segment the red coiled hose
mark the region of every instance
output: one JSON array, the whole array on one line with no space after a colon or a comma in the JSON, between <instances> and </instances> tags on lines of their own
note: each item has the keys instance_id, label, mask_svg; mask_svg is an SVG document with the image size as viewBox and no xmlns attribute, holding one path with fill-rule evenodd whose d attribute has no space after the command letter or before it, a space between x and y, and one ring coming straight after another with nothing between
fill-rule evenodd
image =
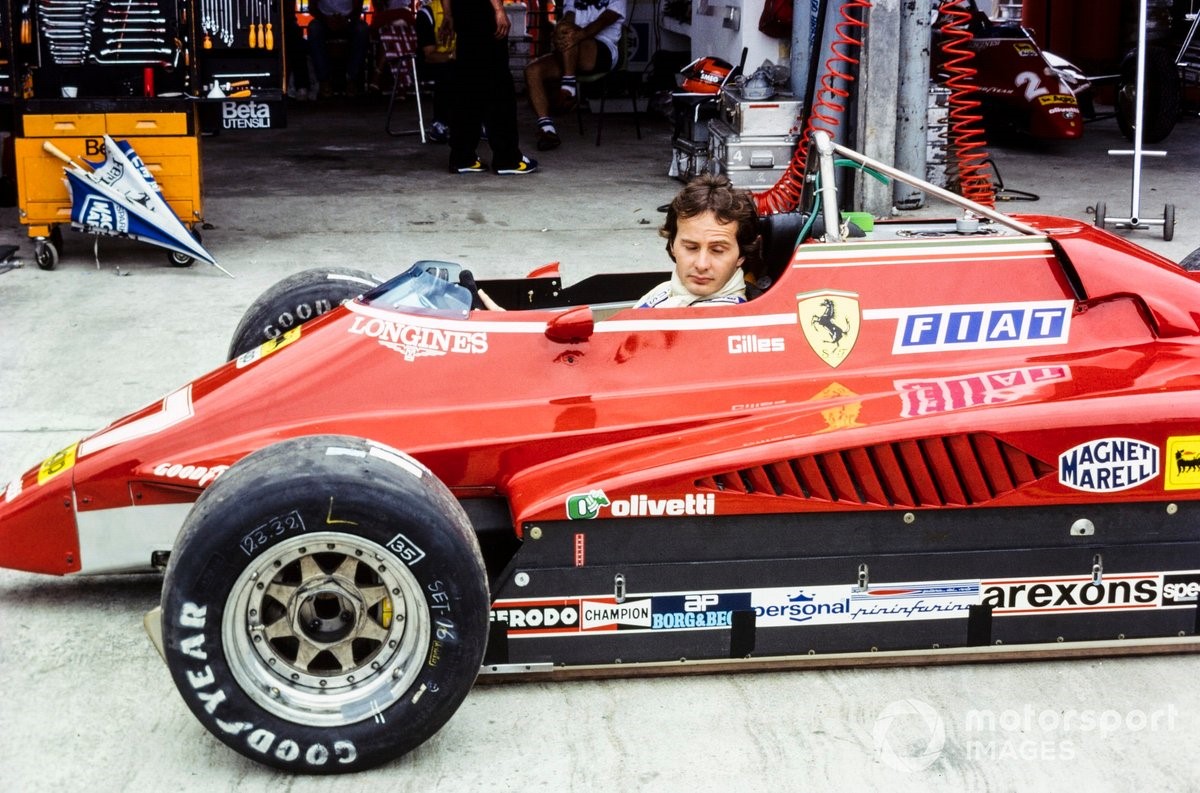
<instances>
[{"instance_id":1,"label":"red coiled hose","mask_svg":"<svg viewBox=\"0 0 1200 793\"><path fill-rule=\"evenodd\" d=\"M942 68L950 75L944 85L949 89L947 122L950 151L948 162L957 175L958 190L964 197L989 207L995 207L994 190L990 179L984 172L987 155L982 128L983 117L977 111L981 103L970 96L976 89L976 70L973 65L974 53L969 46L974 37L968 28L972 15L962 0L948 0L938 9L944 21L940 29L942 40L939 46L946 57Z\"/></svg>"},{"instance_id":2,"label":"red coiled hose","mask_svg":"<svg viewBox=\"0 0 1200 793\"><path fill-rule=\"evenodd\" d=\"M867 9L871 7L869 0L846 0L839 9L842 19L835 27L836 38L830 46L832 56L824 63L824 72L802 136L789 164L777 184L768 190L754 195L759 216L795 211L799 205L803 190L808 144L814 131L823 130L835 139L840 114L844 112L849 93L848 86L855 80L854 71L842 65L857 66L860 60L853 56L862 45L862 39L854 36L868 25L850 14L856 8ZM845 80L845 87L839 87L837 80Z\"/></svg>"}]
</instances>

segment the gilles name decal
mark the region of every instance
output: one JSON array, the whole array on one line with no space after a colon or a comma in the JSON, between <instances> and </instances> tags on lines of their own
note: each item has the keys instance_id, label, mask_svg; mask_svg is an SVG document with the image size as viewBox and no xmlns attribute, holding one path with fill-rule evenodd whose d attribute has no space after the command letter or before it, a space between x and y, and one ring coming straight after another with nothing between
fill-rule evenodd
<instances>
[{"instance_id":1,"label":"gilles name decal","mask_svg":"<svg viewBox=\"0 0 1200 793\"><path fill-rule=\"evenodd\" d=\"M355 317L348 332L374 338L382 345L402 354L407 362L425 356L441 356L449 353L468 354L482 354L488 350L488 338L486 332L478 331L468 332L410 325L360 315Z\"/></svg>"},{"instance_id":2,"label":"gilles name decal","mask_svg":"<svg viewBox=\"0 0 1200 793\"><path fill-rule=\"evenodd\" d=\"M1107 438L1086 442L1059 454L1059 482L1070 488L1087 492L1117 492L1135 487L1156 477L1159 472L1159 449L1155 445L1127 438Z\"/></svg>"},{"instance_id":3,"label":"gilles name decal","mask_svg":"<svg viewBox=\"0 0 1200 793\"><path fill-rule=\"evenodd\" d=\"M785 340L781 337L760 337L756 335L738 335L727 337L727 349L730 354L744 354L780 352L785 351Z\"/></svg>"},{"instance_id":4,"label":"gilles name decal","mask_svg":"<svg viewBox=\"0 0 1200 793\"><path fill-rule=\"evenodd\" d=\"M1072 302L1065 300L943 306L864 310L865 319L897 319L892 353L900 354L1054 345L1068 342Z\"/></svg>"}]
</instances>

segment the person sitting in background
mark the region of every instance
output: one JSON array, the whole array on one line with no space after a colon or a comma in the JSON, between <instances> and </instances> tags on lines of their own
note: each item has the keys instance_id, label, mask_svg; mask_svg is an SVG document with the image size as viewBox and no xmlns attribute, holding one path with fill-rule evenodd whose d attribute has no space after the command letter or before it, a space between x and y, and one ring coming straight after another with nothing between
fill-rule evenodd
<instances>
[{"instance_id":1,"label":"person sitting in background","mask_svg":"<svg viewBox=\"0 0 1200 793\"><path fill-rule=\"evenodd\" d=\"M556 25L553 38L553 51L530 61L525 70L527 88L531 105L538 118L539 133L537 149L543 151L557 148L562 143L551 116L551 107L546 85L547 81L560 80L557 109L564 113L573 110L578 101L577 75L583 74L608 73L617 62L617 48L627 9L626 0L565 0L562 6L563 12Z\"/></svg>"},{"instance_id":2,"label":"person sitting in background","mask_svg":"<svg viewBox=\"0 0 1200 793\"><path fill-rule=\"evenodd\" d=\"M440 144L449 141L450 90L452 63L455 58L455 45L454 36L445 42L439 42L437 32L442 26L446 13L442 0L424 0L416 18L416 30L419 56L418 73L433 81L433 118L428 138Z\"/></svg>"},{"instance_id":3,"label":"person sitting in background","mask_svg":"<svg viewBox=\"0 0 1200 793\"><path fill-rule=\"evenodd\" d=\"M676 196L668 207L666 219L659 235L667 239L666 250L676 266L671 279L651 290L636 302L637 308L666 308L736 304L747 301L747 273L755 274L762 243L758 230L758 216L754 200L748 192L734 188L726 175L701 174L689 182Z\"/></svg>"},{"instance_id":4,"label":"person sitting in background","mask_svg":"<svg viewBox=\"0 0 1200 793\"><path fill-rule=\"evenodd\" d=\"M331 64L329 45L331 40L345 38L349 44L346 67L346 93L351 96L356 94L361 81L368 43L368 28L362 17L362 0L313 0L309 7L313 18L308 27L309 52L318 82L318 94L322 99L332 95Z\"/></svg>"}]
</instances>

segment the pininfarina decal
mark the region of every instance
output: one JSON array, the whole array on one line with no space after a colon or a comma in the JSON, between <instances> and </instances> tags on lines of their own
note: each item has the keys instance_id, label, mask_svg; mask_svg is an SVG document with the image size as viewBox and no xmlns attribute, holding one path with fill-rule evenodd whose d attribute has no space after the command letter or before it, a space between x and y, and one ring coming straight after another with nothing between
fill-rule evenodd
<instances>
[{"instance_id":1,"label":"pininfarina decal","mask_svg":"<svg viewBox=\"0 0 1200 793\"><path fill-rule=\"evenodd\" d=\"M970 606L979 603L980 587L978 580L949 581L872 585L864 590L850 584L756 590L752 593L756 624L760 627L779 627L791 625L820 625L956 618L967 617Z\"/></svg>"},{"instance_id":2,"label":"pininfarina decal","mask_svg":"<svg viewBox=\"0 0 1200 793\"><path fill-rule=\"evenodd\" d=\"M1200 436L1169 436L1166 447L1164 486L1166 490L1200 489Z\"/></svg>"},{"instance_id":3,"label":"pininfarina decal","mask_svg":"<svg viewBox=\"0 0 1200 793\"><path fill-rule=\"evenodd\" d=\"M799 324L809 345L822 361L835 368L847 358L857 341L861 322L858 295L854 293L834 290L821 290L797 295L797 308Z\"/></svg>"},{"instance_id":4,"label":"pininfarina decal","mask_svg":"<svg viewBox=\"0 0 1200 793\"><path fill-rule=\"evenodd\" d=\"M1159 467L1159 448L1153 444L1126 438L1105 438L1083 443L1059 454L1059 483L1074 489L1089 492L1116 492L1132 488L1151 480L1158 475Z\"/></svg>"},{"instance_id":5,"label":"pininfarina decal","mask_svg":"<svg viewBox=\"0 0 1200 793\"><path fill-rule=\"evenodd\" d=\"M899 380L892 382L902 401L901 417L922 416L979 406L1007 403L1033 392L1037 387L1050 383L1071 380L1071 369L1064 364L1034 367L1020 367L942 378L914 380Z\"/></svg>"},{"instance_id":6,"label":"pininfarina decal","mask_svg":"<svg viewBox=\"0 0 1200 793\"><path fill-rule=\"evenodd\" d=\"M611 517L703 516L715 514L715 494L687 494L681 498L656 498L643 494L634 494L627 497L610 500L602 489L567 496L565 504L567 518L571 520L589 520L599 517L603 509L607 508Z\"/></svg>"},{"instance_id":7,"label":"pininfarina decal","mask_svg":"<svg viewBox=\"0 0 1200 793\"><path fill-rule=\"evenodd\" d=\"M361 316L355 317L349 329L350 333L376 339L379 344L402 354L406 361L412 361L419 357L434 356L443 356L447 354L480 354L488 351L488 337L487 332L444 329Z\"/></svg>"},{"instance_id":8,"label":"pininfarina decal","mask_svg":"<svg viewBox=\"0 0 1200 793\"><path fill-rule=\"evenodd\" d=\"M982 304L970 304L889 309L872 309L863 311L864 320L897 320L892 353L901 354L1056 345L1068 342L1073 301L1068 300Z\"/></svg>"}]
</instances>

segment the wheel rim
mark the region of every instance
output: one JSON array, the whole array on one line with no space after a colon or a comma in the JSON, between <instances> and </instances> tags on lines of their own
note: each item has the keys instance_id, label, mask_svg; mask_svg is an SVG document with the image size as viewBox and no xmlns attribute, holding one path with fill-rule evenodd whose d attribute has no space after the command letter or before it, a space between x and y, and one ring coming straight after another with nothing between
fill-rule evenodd
<instances>
[{"instance_id":1,"label":"wheel rim","mask_svg":"<svg viewBox=\"0 0 1200 793\"><path fill-rule=\"evenodd\" d=\"M431 618L420 585L404 563L384 547L360 537L324 531L288 540L266 551L242 572L229 595L223 620L223 638L231 671L243 690L260 706L283 719L312 726L336 726L354 723L382 712L407 691L422 667L431 632Z\"/></svg>"}]
</instances>

